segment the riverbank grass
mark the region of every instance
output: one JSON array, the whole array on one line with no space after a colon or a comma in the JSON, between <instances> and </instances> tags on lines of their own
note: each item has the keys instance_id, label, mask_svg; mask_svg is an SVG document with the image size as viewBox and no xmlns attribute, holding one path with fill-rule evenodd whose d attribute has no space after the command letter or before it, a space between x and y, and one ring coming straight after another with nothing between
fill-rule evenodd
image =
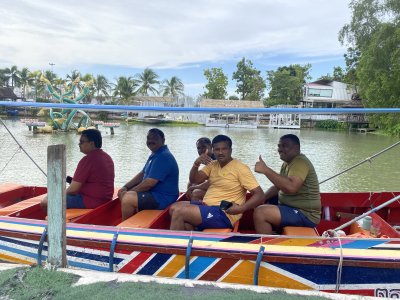
<instances>
[{"instance_id":1,"label":"riverbank grass","mask_svg":"<svg viewBox=\"0 0 400 300\"><path fill-rule=\"evenodd\" d=\"M72 274L59 271L51 271L36 267L19 267L19 268L7 270L0 272L0 298L9 299L91 299L107 300L110 299L116 300L121 299L138 299L142 300L149 299L189 299L193 300L200 299L224 299L228 300L243 299L270 299L277 300L310 299L329 299L323 297L290 295L283 292L259 293L249 291L229 289L223 289L216 287L204 286L188 287L176 285L151 283L119 282L113 281L96 283L85 285L73 285L78 281L79 276Z\"/></svg>"}]
</instances>

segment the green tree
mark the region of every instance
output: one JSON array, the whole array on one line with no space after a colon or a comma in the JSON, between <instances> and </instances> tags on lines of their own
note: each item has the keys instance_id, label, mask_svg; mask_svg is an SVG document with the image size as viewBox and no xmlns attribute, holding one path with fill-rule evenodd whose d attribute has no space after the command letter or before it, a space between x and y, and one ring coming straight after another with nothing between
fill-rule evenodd
<instances>
[{"instance_id":1,"label":"green tree","mask_svg":"<svg viewBox=\"0 0 400 300\"><path fill-rule=\"evenodd\" d=\"M8 83L9 79L6 73L6 69L0 69L0 86L8 86Z\"/></svg>"},{"instance_id":2,"label":"green tree","mask_svg":"<svg viewBox=\"0 0 400 300\"><path fill-rule=\"evenodd\" d=\"M26 89L33 84L33 80L30 73L29 69L25 67L20 72L20 76L19 85L22 89L22 97L25 98L26 94Z\"/></svg>"},{"instance_id":3,"label":"green tree","mask_svg":"<svg viewBox=\"0 0 400 300\"><path fill-rule=\"evenodd\" d=\"M237 70L233 74L232 79L237 82L236 87L237 87L236 91L240 96L241 99L246 100L260 100L264 96L264 92L266 85L264 80L261 75L261 71L254 68L252 62L243 58L238 62L237 66Z\"/></svg>"},{"instance_id":4,"label":"green tree","mask_svg":"<svg viewBox=\"0 0 400 300\"><path fill-rule=\"evenodd\" d=\"M161 88L163 96L165 97L167 96L175 98L181 95L183 95L184 91L184 86L182 82L178 77L174 76L169 80L164 80L161 85Z\"/></svg>"},{"instance_id":5,"label":"green tree","mask_svg":"<svg viewBox=\"0 0 400 300\"><path fill-rule=\"evenodd\" d=\"M16 67L15 65L10 68L6 68L5 70L5 74L9 81L11 81L11 88L14 89L14 86L19 84L18 83L20 78L20 73L17 66Z\"/></svg>"},{"instance_id":6,"label":"green tree","mask_svg":"<svg viewBox=\"0 0 400 300\"><path fill-rule=\"evenodd\" d=\"M205 76L207 80L207 84L205 86L206 91L203 95L204 98L213 99L224 99L227 95L228 78L223 72L222 68L212 68L210 69L205 69L204 72L204 76Z\"/></svg>"},{"instance_id":7,"label":"green tree","mask_svg":"<svg viewBox=\"0 0 400 300\"><path fill-rule=\"evenodd\" d=\"M335 67L334 66L333 74L332 76L329 72L327 75L321 76L318 80L324 79L327 80L337 81L342 82L346 82L346 75L344 70L339 66Z\"/></svg>"},{"instance_id":8,"label":"green tree","mask_svg":"<svg viewBox=\"0 0 400 300\"><path fill-rule=\"evenodd\" d=\"M109 96L108 90L109 91L111 87L111 86L107 78L103 75L97 75L95 79L94 80L94 84L93 86L96 93L96 99L100 102L98 103L102 103L103 97L104 96Z\"/></svg>"},{"instance_id":9,"label":"green tree","mask_svg":"<svg viewBox=\"0 0 400 300\"><path fill-rule=\"evenodd\" d=\"M34 87L35 93L35 99L37 99L39 94L44 92L44 84L40 79L42 75L41 71L37 70L30 73L30 76L32 80L32 86Z\"/></svg>"},{"instance_id":10,"label":"green tree","mask_svg":"<svg viewBox=\"0 0 400 300\"><path fill-rule=\"evenodd\" d=\"M125 104L127 104L130 99L135 95L134 91L137 85L136 81L130 77L128 77L120 76L117 81L115 85L113 94L114 96L119 98L118 102Z\"/></svg>"},{"instance_id":11,"label":"green tree","mask_svg":"<svg viewBox=\"0 0 400 300\"><path fill-rule=\"evenodd\" d=\"M311 65L307 64L303 66L297 64L288 66L279 67L276 71L267 71L267 76L268 86L270 90L268 99L265 103L269 106L280 104L287 104L294 105L299 103L303 96L303 87L306 82L306 80L310 79L309 72Z\"/></svg>"},{"instance_id":12,"label":"green tree","mask_svg":"<svg viewBox=\"0 0 400 300\"><path fill-rule=\"evenodd\" d=\"M139 95L145 96L149 96L149 93L152 93L154 95L158 95L159 93L157 89L153 86L159 84L158 78L159 76L152 69L148 68L147 68L142 72L144 73L138 74L136 75L136 79L139 86L139 87L136 92Z\"/></svg>"},{"instance_id":13,"label":"green tree","mask_svg":"<svg viewBox=\"0 0 400 300\"><path fill-rule=\"evenodd\" d=\"M399 1L389 0L384 1L378 0L353 0L350 4L350 8L352 12L352 17L350 23L343 26L339 34L339 40L344 44L349 45L348 56L348 60L354 71L353 77L357 79L360 94L366 107L400 107L400 52L399 48L400 42L400 6ZM369 122L393 134L400 135L400 121L398 116L392 115L379 114L374 116L369 116Z\"/></svg>"}]
</instances>

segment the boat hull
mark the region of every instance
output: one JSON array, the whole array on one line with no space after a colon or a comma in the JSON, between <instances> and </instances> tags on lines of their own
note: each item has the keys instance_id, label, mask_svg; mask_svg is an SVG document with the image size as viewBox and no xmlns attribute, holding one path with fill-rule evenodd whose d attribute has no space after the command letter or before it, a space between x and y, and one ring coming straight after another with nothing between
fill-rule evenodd
<instances>
[{"instance_id":1,"label":"boat hull","mask_svg":"<svg viewBox=\"0 0 400 300\"><path fill-rule=\"evenodd\" d=\"M260 286L334 292L337 287L339 293L375 296L394 295L400 285L400 239L371 239L365 240L346 238L340 240L323 238L226 234L217 234L174 232L165 230L135 229L68 224L67 229L67 258L69 266L85 269L174 278L183 278L230 283L256 284ZM46 221L30 220L7 217L0 217L0 259L17 263L36 264L45 262L47 255L47 243L40 245L39 241L46 225ZM260 260L258 259L261 247L265 248ZM112 248L113 238L117 239L116 248ZM193 238L192 247L188 253L191 238ZM342 272L338 279L338 270Z\"/></svg>"},{"instance_id":2,"label":"boat hull","mask_svg":"<svg viewBox=\"0 0 400 300\"><path fill-rule=\"evenodd\" d=\"M400 224L400 204L396 201L378 212L382 215L372 214L373 220L381 222L383 238L334 237L273 235L265 236L245 232L252 229L252 215L246 212L240 221L239 233L228 233L186 232L165 230L169 224L169 215L167 209L146 226L151 228L129 228L120 226L120 201L116 198L67 224L66 238L67 244L67 261L69 266L84 269L173 278L180 278L271 287L322 291L383 297L399 297L400 277L400 234L383 220L389 221L393 224ZM43 264L47 258L46 222L45 215L38 202L47 190L35 187L28 188L18 185L0 186L0 213L8 213L0 217L0 260L26 264ZM327 229L344 223L348 219L388 200L398 193L323 193L322 197L323 211L323 219L317 229L320 233ZM13 205L13 199L19 199ZM362 230L355 226L357 232ZM21 210L24 201L26 206Z\"/></svg>"}]
</instances>

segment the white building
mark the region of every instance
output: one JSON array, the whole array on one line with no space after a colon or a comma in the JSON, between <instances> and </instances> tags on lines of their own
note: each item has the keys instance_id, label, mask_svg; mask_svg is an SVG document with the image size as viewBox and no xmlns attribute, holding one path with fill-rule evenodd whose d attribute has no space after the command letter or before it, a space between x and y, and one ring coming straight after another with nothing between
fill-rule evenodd
<instances>
[{"instance_id":1,"label":"white building","mask_svg":"<svg viewBox=\"0 0 400 300\"><path fill-rule=\"evenodd\" d=\"M304 87L303 107L312 108L336 108L345 105L351 104L352 101L356 92L354 87L341 82L328 80L318 80L318 81L307 83Z\"/></svg>"}]
</instances>

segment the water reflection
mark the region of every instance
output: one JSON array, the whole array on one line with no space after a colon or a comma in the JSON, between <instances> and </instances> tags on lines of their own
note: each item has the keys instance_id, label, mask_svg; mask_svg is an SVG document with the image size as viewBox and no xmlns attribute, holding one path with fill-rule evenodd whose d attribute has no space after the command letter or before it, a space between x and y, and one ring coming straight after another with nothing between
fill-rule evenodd
<instances>
[{"instance_id":1,"label":"water reflection","mask_svg":"<svg viewBox=\"0 0 400 300\"><path fill-rule=\"evenodd\" d=\"M289 133L297 134L301 141L302 152L308 156L313 162L320 180L328 178L395 143L397 139L389 137L349 132L331 132L314 130L238 129L199 127L160 127L166 135L166 143L176 158L180 168L180 189L185 190L190 168L197 155L195 143L199 137L204 136L211 138L218 134L227 134L233 139L233 156L241 160L253 169L254 165L260 154L270 167L278 172L281 164L277 151L277 143L280 136ZM400 145L374 159L372 163L367 163L347 173L328 181L320 186L322 191L396 191L400 190L399 182L400 168L399 156L400 152ZM121 124L120 128L116 129L115 135L110 135L109 131L101 128L103 136L103 149L111 155L115 162L116 174L116 185L120 186L143 168L143 164L149 155L149 151L145 144L147 131L153 126ZM79 151L78 144L79 135L72 133L40 134L33 134L18 120L5 120L6 125L18 140L43 170L47 171L47 146L57 144L66 144L67 152L67 173L72 175L82 155ZM15 182L23 184L46 185L46 178L20 149L3 126L0 126L0 182ZM270 184L266 178L258 174L256 176L263 189L269 188Z\"/></svg>"}]
</instances>

